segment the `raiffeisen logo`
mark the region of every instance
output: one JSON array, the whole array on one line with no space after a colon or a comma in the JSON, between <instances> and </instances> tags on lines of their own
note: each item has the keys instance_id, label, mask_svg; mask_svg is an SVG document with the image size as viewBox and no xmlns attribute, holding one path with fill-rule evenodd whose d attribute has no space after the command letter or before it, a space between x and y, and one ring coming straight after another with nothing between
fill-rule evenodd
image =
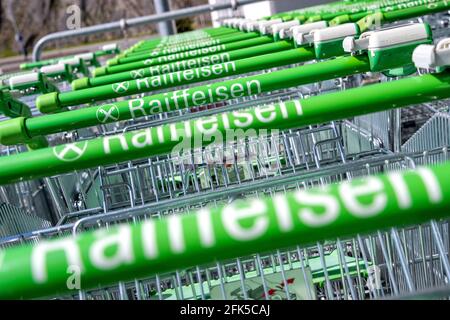
<instances>
[{"instance_id":1,"label":"raiffeisen logo","mask_svg":"<svg viewBox=\"0 0 450 320\"><path fill-rule=\"evenodd\" d=\"M175 54L168 55L155 57L144 60L143 64L147 66L171 62L176 63L176 62L191 59L198 59L202 58L209 59L209 57L218 52L225 51L223 50L218 50L218 47L225 49L224 44L223 46L204 48L200 49L191 51L175 53ZM230 61L228 59L223 61ZM225 52L220 54L226 54Z\"/></svg>"},{"instance_id":2,"label":"raiffeisen logo","mask_svg":"<svg viewBox=\"0 0 450 320\"><path fill-rule=\"evenodd\" d=\"M130 86L130 83L127 81L119 83L114 83L112 86L113 91L119 94L121 94L127 92Z\"/></svg>"},{"instance_id":3,"label":"raiffeisen logo","mask_svg":"<svg viewBox=\"0 0 450 320\"><path fill-rule=\"evenodd\" d=\"M227 85L215 85L217 86L208 85L195 89L187 89L174 91L147 98L133 99L128 101L128 111L133 118L156 114L164 112L178 110L182 108L198 106L220 101L224 101L245 96L257 95L261 93L262 89L260 81L256 80L237 82ZM155 82L142 80L144 81L138 83L141 89L144 86L158 84ZM158 80L159 85L161 80Z\"/></svg>"},{"instance_id":4,"label":"raiffeisen logo","mask_svg":"<svg viewBox=\"0 0 450 320\"><path fill-rule=\"evenodd\" d=\"M141 78L145 76L145 70L143 69L137 69L139 70L134 70L130 71L130 74L133 79Z\"/></svg>"},{"instance_id":5,"label":"raiffeisen logo","mask_svg":"<svg viewBox=\"0 0 450 320\"><path fill-rule=\"evenodd\" d=\"M108 230L101 230L76 237L40 243L31 249L29 260L20 260L28 266L20 267L30 273L22 277L38 286L50 284L64 286L67 266L77 266L81 272L82 279L89 279L88 284L101 283L102 277L106 281L132 279L140 276L171 270L166 266L190 267L194 261L205 263L217 258L224 259L270 249L314 242L320 239L352 234L392 225L401 221L423 221L430 218L417 214L426 210L439 210L445 195L437 175L430 168L419 168L413 171L401 173L396 172L381 176L374 176L330 186L276 195L272 198L240 200L221 208L202 209L195 214L171 215L162 220L152 219L138 225L124 225ZM4 265L8 257L6 253Z\"/></svg>"},{"instance_id":6,"label":"raiffeisen logo","mask_svg":"<svg viewBox=\"0 0 450 320\"><path fill-rule=\"evenodd\" d=\"M130 75L135 78L135 80L113 83L111 87L114 93L122 95L157 89L167 86L181 85L186 82L197 82L204 79L204 80L235 74L236 70L236 66L235 62L227 62L220 64L208 65L197 68L174 72L148 77L140 78L138 77L144 73L143 69L139 70L134 70Z\"/></svg>"},{"instance_id":7,"label":"raiffeisen logo","mask_svg":"<svg viewBox=\"0 0 450 320\"><path fill-rule=\"evenodd\" d=\"M216 53L223 51L225 51L226 47L225 45L217 45L219 46L214 46L210 47L202 48L196 50L181 52L173 54L160 56L156 57L155 59L158 63L169 62L170 62L183 59L194 58L198 56Z\"/></svg>"},{"instance_id":8,"label":"raiffeisen logo","mask_svg":"<svg viewBox=\"0 0 450 320\"><path fill-rule=\"evenodd\" d=\"M120 117L120 112L116 105L110 104L111 105L106 105L100 106L97 110L96 114L97 120L101 123L106 123L116 121L118 121Z\"/></svg>"},{"instance_id":9,"label":"raiffeisen logo","mask_svg":"<svg viewBox=\"0 0 450 320\"><path fill-rule=\"evenodd\" d=\"M196 49L204 47L207 47L220 44L220 40L214 40L209 39L209 40L192 43L184 45L181 45L170 47L161 51L162 54L171 54L183 51L195 50Z\"/></svg>"},{"instance_id":10,"label":"raiffeisen logo","mask_svg":"<svg viewBox=\"0 0 450 320\"><path fill-rule=\"evenodd\" d=\"M304 114L300 102L296 100L289 104L281 103L278 105L272 105L262 106L245 110L220 114L194 120L149 128L131 133L104 137L103 139L103 151L105 155L117 154L123 152L134 152L144 148L152 147L157 145L166 147L168 152L172 151L180 141L183 145L183 140L188 140L187 144L192 143L190 139L199 137L205 146L211 144L214 136L217 141L217 136L226 134L235 130L242 130L255 129L254 134L258 135L262 129L267 133L266 128L270 128L271 123L300 117Z\"/></svg>"},{"instance_id":11,"label":"raiffeisen logo","mask_svg":"<svg viewBox=\"0 0 450 320\"><path fill-rule=\"evenodd\" d=\"M174 72L138 79L135 80L136 86L138 90L158 88L162 86L182 83L188 81L207 79L213 76L215 77L236 73L236 66L235 62L225 62L227 63L220 64L208 65L197 68ZM119 83L113 84L114 91L118 93L122 92L126 92L129 86L124 91L124 87L127 82Z\"/></svg>"},{"instance_id":12,"label":"raiffeisen logo","mask_svg":"<svg viewBox=\"0 0 450 320\"><path fill-rule=\"evenodd\" d=\"M73 162L79 160L84 154L85 153L88 146L88 141L82 141L82 142L66 144L61 146L57 146L53 148L53 152L56 157L63 162Z\"/></svg>"},{"instance_id":13,"label":"raiffeisen logo","mask_svg":"<svg viewBox=\"0 0 450 320\"><path fill-rule=\"evenodd\" d=\"M201 66L218 64L228 62L230 61L230 53L221 53L197 58L193 59L182 60L174 62L161 65L152 66L147 69L143 69L130 71L131 78L139 78L144 77L142 70L147 71L148 76L153 76L190 69L197 68Z\"/></svg>"}]
</instances>

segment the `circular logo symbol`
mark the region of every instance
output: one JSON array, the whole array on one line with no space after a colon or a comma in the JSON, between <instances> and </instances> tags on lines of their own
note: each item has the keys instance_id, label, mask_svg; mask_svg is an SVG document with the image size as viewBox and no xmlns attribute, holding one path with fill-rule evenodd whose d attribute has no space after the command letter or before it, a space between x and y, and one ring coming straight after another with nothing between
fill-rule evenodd
<instances>
[{"instance_id":1,"label":"circular logo symbol","mask_svg":"<svg viewBox=\"0 0 450 320\"><path fill-rule=\"evenodd\" d=\"M128 91L129 87L129 83L127 80L126 82L116 83L115 82L112 86L112 89L117 93L123 93L127 91Z\"/></svg>"},{"instance_id":2,"label":"circular logo symbol","mask_svg":"<svg viewBox=\"0 0 450 320\"><path fill-rule=\"evenodd\" d=\"M106 105L100 106L97 110L96 115L97 119L100 123L104 123L118 121L120 117L120 113L118 107L115 105L110 104L112 105Z\"/></svg>"},{"instance_id":3,"label":"circular logo symbol","mask_svg":"<svg viewBox=\"0 0 450 320\"><path fill-rule=\"evenodd\" d=\"M83 142L66 144L67 145L58 146L54 147L53 150L54 155L60 160L64 162L72 162L77 160L81 158L85 152L87 148L88 144L88 140Z\"/></svg>"},{"instance_id":4,"label":"circular logo symbol","mask_svg":"<svg viewBox=\"0 0 450 320\"><path fill-rule=\"evenodd\" d=\"M131 73L132 78L135 79L144 77L144 69L139 69L137 70L132 70Z\"/></svg>"}]
</instances>

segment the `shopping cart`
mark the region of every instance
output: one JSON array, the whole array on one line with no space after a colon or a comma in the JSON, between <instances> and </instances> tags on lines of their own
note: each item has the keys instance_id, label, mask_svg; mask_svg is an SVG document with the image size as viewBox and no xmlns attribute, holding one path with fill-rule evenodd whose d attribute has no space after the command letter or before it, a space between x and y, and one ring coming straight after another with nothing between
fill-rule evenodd
<instances>
[{"instance_id":1,"label":"shopping cart","mask_svg":"<svg viewBox=\"0 0 450 320\"><path fill-rule=\"evenodd\" d=\"M94 54L87 53L58 59L47 60L37 63L22 65L23 69L32 69L5 75L0 79L2 85L1 90L5 90L2 96L4 99L0 103L2 107L0 111L0 121L5 121L10 118L23 117L33 117L41 115L35 104L36 98L43 93L54 90L60 92L70 91L70 82L97 66L97 60L104 61L107 56L114 53L118 53L118 47L114 44L104 46ZM4 231L1 236L7 236L12 234L50 226L56 222L50 213L53 209L47 201L48 197L41 182L37 181L25 181L11 186L1 186L0 191L2 198L2 214ZM36 143L27 146L19 145L0 146L0 152L2 157L27 151L27 148L38 148L47 144L46 140L36 136ZM60 143L68 140L64 135L59 137L53 137L49 139L51 143ZM4 112L3 108L8 108L10 112Z\"/></svg>"},{"instance_id":2,"label":"shopping cart","mask_svg":"<svg viewBox=\"0 0 450 320\"><path fill-rule=\"evenodd\" d=\"M387 111L282 130L271 131L264 135L252 136L224 147L198 148L181 155L165 154L90 168L44 178L44 184L59 222L54 227L34 226L5 232L0 242L2 247L12 247L25 243L39 243L43 240L101 228L109 229L121 223L136 225L164 217L181 216L206 208L217 208L247 200L279 196L300 190L321 187L362 177L415 168L420 165L431 165L447 161L450 130L447 113L448 105L444 99L436 103L427 102L401 111ZM327 240L255 253L185 268L171 268L152 277L138 277L134 280L63 294L63 299L284 299L364 299L421 297L444 298L449 296L448 278L450 274L448 251L449 245L449 221L436 219L426 223L375 231L367 226L366 231L355 236L331 236ZM102 125L68 134L65 141L79 143L95 137L109 137L117 133L149 128L215 115L225 111L239 110L342 91L371 82L388 82L391 78L375 75L357 75L232 99L203 106ZM424 121L414 124L422 127L405 141L404 123L419 114Z\"/></svg>"}]
</instances>

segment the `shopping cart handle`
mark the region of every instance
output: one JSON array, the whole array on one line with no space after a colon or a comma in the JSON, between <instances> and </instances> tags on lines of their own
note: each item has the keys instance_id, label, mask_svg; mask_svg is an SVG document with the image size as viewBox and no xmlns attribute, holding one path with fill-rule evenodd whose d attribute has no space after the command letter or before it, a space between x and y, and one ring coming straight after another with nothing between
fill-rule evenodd
<instances>
[{"instance_id":1,"label":"shopping cart handle","mask_svg":"<svg viewBox=\"0 0 450 320\"><path fill-rule=\"evenodd\" d=\"M353 23L348 23L337 26L329 27L313 31L314 44L317 59L323 59L343 55L345 52L342 45L343 40L347 37L352 36L354 37L359 35L359 28L357 24Z\"/></svg>"},{"instance_id":2,"label":"shopping cart handle","mask_svg":"<svg viewBox=\"0 0 450 320\"><path fill-rule=\"evenodd\" d=\"M6 120L0 122L0 145L15 145L18 143L27 145L28 149L33 150L44 148L48 147L48 142L46 138L42 136L30 137L27 132L25 122L28 117L21 116ZM25 113L25 114L30 111L26 105Z\"/></svg>"},{"instance_id":3,"label":"shopping cart handle","mask_svg":"<svg viewBox=\"0 0 450 320\"><path fill-rule=\"evenodd\" d=\"M72 82L73 80L73 70L71 65L65 64L58 64L60 63L41 67L40 72L50 78L54 78L58 77L63 79L68 82Z\"/></svg>"},{"instance_id":4,"label":"shopping cart handle","mask_svg":"<svg viewBox=\"0 0 450 320\"><path fill-rule=\"evenodd\" d=\"M330 26L334 26L339 25L346 23L351 22L351 20L350 15L346 14L342 15L341 15L334 18L329 21Z\"/></svg>"},{"instance_id":5,"label":"shopping cart handle","mask_svg":"<svg viewBox=\"0 0 450 320\"><path fill-rule=\"evenodd\" d=\"M95 66L99 66L100 65L94 53L90 52L87 53L79 54L74 57L80 59L89 65Z\"/></svg>"},{"instance_id":6,"label":"shopping cart handle","mask_svg":"<svg viewBox=\"0 0 450 320\"><path fill-rule=\"evenodd\" d=\"M35 72L27 74L11 77L9 80L9 85L11 90L19 90L30 87L34 86L35 84L39 83L40 79L40 74L36 72Z\"/></svg>"},{"instance_id":7,"label":"shopping cart handle","mask_svg":"<svg viewBox=\"0 0 450 320\"><path fill-rule=\"evenodd\" d=\"M89 72L87 67L86 64L85 60L78 56L74 56L76 57L72 57L72 58L59 61L59 64L65 64L70 65L73 69L77 70L86 76L89 76Z\"/></svg>"},{"instance_id":8,"label":"shopping cart handle","mask_svg":"<svg viewBox=\"0 0 450 320\"><path fill-rule=\"evenodd\" d=\"M310 16L306 21L306 23L310 24L309 23L317 22L323 20L322 16L320 15L313 15L315 16Z\"/></svg>"},{"instance_id":9,"label":"shopping cart handle","mask_svg":"<svg viewBox=\"0 0 450 320\"><path fill-rule=\"evenodd\" d=\"M359 51L367 50L369 45L370 35L369 33L364 33L359 37L361 38L357 39L353 37L346 37L343 42L343 47L345 52L353 53Z\"/></svg>"},{"instance_id":10,"label":"shopping cart handle","mask_svg":"<svg viewBox=\"0 0 450 320\"><path fill-rule=\"evenodd\" d=\"M348 23L342 25L329 27L317 30L314 34L314 41L319 43L323 42L332 41L338 39L342 39L348 36L354 36L359 34L359 30L356 24L352 23Z\"/></svg>"},{"instance_id":11,"label":"shopping cart handle","mask_svg":"<svg viewBox=\"0 0 450 320\"><path fill-rule=\"evenodd\" d=\"M354 37L348 37L344 39L343 45L345 52L352 52L366 50L377 50L389 48L396 46L403 46L412 43L416 44L422 41L430 40L432 35L429 25L424 23L416 23L388 28L377 31L373 31L365 32L360 35L359 39L355 39Z\"/></svg>"},{"instance_id":12,"label":"shopping cart handle","mask_svg":"<svg viewBox=\"0 0 450 320\"><path fill-rule=\"evenodd\" d=\"M121 50L120 49L117 43L110 43L112 44L108 44L101 47L101 49L103 52L112 54L117 53Z\"/></svg>"},{"instance_id":13,"label":"shopping cart handle","mask_svg":"<svg viewBox=\"0 0 450 320\"><path fill-rule=\"evenodd\" d=\"M9 90L5 89L0 91L0 112L6 116L13 118L24 116L24 117L31 116L31 112L28 106L20 101L14 98Z\"/></svg>"},{"instance_id":14,"label":"shopping cart handle","mask_svg":"<svg viewBox=\"0 0 450 320\"><path fill-rule=\"evenodd\" d=\"M415 67L412 59L413 53L417 46L424 44L432 44L432 34L430 26L425 23L417 23L383 30L370 33L368 37L369 41L368 46L369 57L372 71L382 71L390 69L394 66L398 67L399 63L404 65L404 69L403 74L415 72Z\"/></svg>"},{"instance_id":15,"label":"shopping cart handle","mask_svg":"<svg viewBox=\"0 0 450 320\"><path fill-rule=\"evenodd\" d=\"M0 112L6 116L12 118L12 119L5 120L0 122L0 144L5 145L14 145L19 142L27 145L28 149L32 150L47 147L48 143L45 137L42 136L30 137L27 132L25 123L26 119L32 116L30 108L25 104L20 101L15 99L7 89L5 90L0 90Z\"/></svg>"},{"instance_id":16,"label":"shopping cart handle","mask_svg":"<svg viewBox=\"0 0 450 320\"><path fill-rule=\"evenodd\" d=\"M436 46L432 45L421 45L417 47L414 51L413 55L413 59L414 63L417 68L429 69L450 66L450 38L445 38L440 41Z\"/></svg>"},{"instance_id":17,"label":"shopping cart handle","mask_svg":"<svg viewBox=\"0 0 450 320\"><path fill-rule=\"evenodd\" d=\"M390 73L395 70L394 74L398 73L404 75L415 72L415 67L412 59L413 53L417 46L424 44L432 43L432 34L429 25L424 23L417 23L376 31L365 32L357 39L353 37L346 37L342 45L345 52L354 53L358 53L367 52L369 58L371 71L388 71ZM402 66L400 71L399 66Z\"/></svg>"},{"instance_id":18,"label":"shopping cart handle","mask_svg":"<svg viewBox=\"0 0 450 320\"><path fill-rule=\"evenodd\" d=\"M69 67L69 65L67 64L54 64L52 65L44 66L40 68L40 72L47 75L48 76L54 74L58 74L62 73L66 70L66 66Z\"/></svg>"},{"instance_id":19,"label":"shopping cart handle","mask_svg":"<svg viewBox=\"0 0 450 320\"><path fill-rule=\"evenodd\" d=\"M10 90L15 91L20 91L24 94L40 92L38 93L46 93L59 91L53 84L49 82L48 78L40 72L34 72L23 75L12 77L9 80L9 86Z\"/></svg>"}]
</instances>

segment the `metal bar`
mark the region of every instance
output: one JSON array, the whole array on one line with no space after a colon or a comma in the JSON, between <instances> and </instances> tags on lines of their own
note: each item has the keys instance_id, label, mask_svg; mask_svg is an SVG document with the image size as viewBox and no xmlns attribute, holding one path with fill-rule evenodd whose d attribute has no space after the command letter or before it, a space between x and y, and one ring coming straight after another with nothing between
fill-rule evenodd
<instances>
[{"instance_id":1,"label":"metal bar","mask_svg":"<svg viewBox=\"0 0 450 320\"><path fill-rule=\"evenodd\" d=\"M118 21L81 28L76 30L72 30L62 31L50 34L43 37L36 43L33 49L33 61L39 61L43 47L49 43L57 40L106 32L121 30L126 26L127 28L150 24L187 17L203 13L232 8L234 3L230 1L229 3L216 4L212 5L210 4L181 9L169 12L128 19L123 19ZM236 6L240 6L262 1L263 0L235 0Z\"/></svg>"},{"instance_id":2,"label":"metal bar","mask_svg":"<svg viewBox=\"0 0 450 320\"><path fill-rule=\"evenodd\" d=\"M158 29L160 36L165 36L172 35L176 33L176 29L173 20L165 20L167 21L162 21L158 23ZM169 1L167 0L154 0L155 13L159 15L164 13L166 12L170 12L170 8Z\"/></svg>"}]
</instances>

